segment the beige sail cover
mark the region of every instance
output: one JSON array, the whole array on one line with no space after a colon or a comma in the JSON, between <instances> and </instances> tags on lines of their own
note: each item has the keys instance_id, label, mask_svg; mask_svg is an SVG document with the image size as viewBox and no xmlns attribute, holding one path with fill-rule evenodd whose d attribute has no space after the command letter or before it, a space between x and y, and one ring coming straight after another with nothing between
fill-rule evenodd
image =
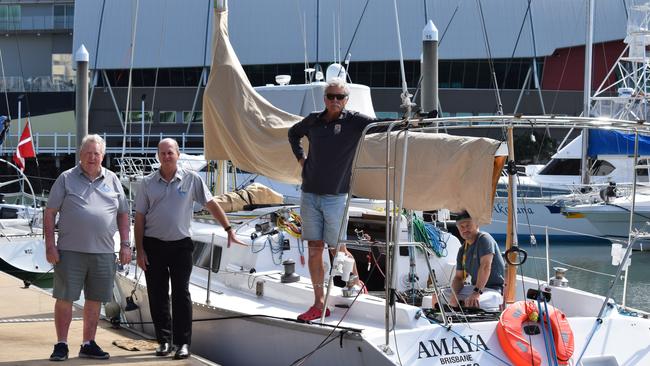
<instances>
[{"instance_id":1,"label":"beige sail cover","mask_svg":"<svg viewBox=\"0 0 650 366\"><path fill-rule=\"evenodd\" d=\"M243 189L214 196L214 200L220 205L225 212L234 212L244 210L244 207L248 205L263 204L272 204L277 205L283 203L283 196L279 193L264 185L259 183L252 183Z\"/></svg>"},{"instance_id":2,"label":"beige sail cover","mask_svg":"<svg viewBox=\"0 0 650 366\"><path fill-rule=\"evenodd\" d=\"M404 137L408 136L404 198L401 207L417 210L430 210L444 208L454 211L466 210L481 224L490 223L492 210L494 189L492 185L495 155L500 143L492 139L417 132L401 133L397 136L397 132L391 134L393 152L390 157L390 166L396 159L395 170L398 174L397 179L397 193L401 187L399 172L401 172L404 146ZM352 194L362 197L380 199L386 198L386 185L385 170L358 169L355 173ZM386 134L381 133L368 136L361 146L358 167L386 166ZM399 203L399 196L394 200Z\"/></svg>"},{"instance_id":3,"label":"beige sail cover","mask_svg":"<svg viewBox=\"0 0 650 366\"><path fill-rule=\"evenodd\" d=\"M258 94L251 85L229 41L227 25L227 11L220 11L215 8L212 63L210 75L203 98L204 138L205 157L210 160L231 160L236 167L247 171L257 173L281 182L297 184L301 182L300 167L293 154L289 144L287 135L289 127L303 118L287 113L275 107Z\"/></svg>"},{"instance_id":4,"label":"beige sail cover","mask_svg":"<svg viewBox=\"0 0 650 366\"><path fill-rule=\"evenodd\" d=\"M210 76L203 99L205 156L211 160L230 160L239 168L286 183L300 183L300 170L289 144L287 136L288 128L302 118L277 109L257 93L250 84L228 39L227 22L227 12L215 9L215 22L212 66ZM446 208L459 211L465 209L482 224L490 222L492 210L494 155L499 143L490 139L410 132L404 202L402 207L419 210ZM385 199L385 184L384 171L366 171L357 174L352 192L359 197ZM385 165L385 134L377 134L366 137L359 162L360 166ZM401 159L398 159L397 172L401 166Z\"/></svg>"}]
</instances>

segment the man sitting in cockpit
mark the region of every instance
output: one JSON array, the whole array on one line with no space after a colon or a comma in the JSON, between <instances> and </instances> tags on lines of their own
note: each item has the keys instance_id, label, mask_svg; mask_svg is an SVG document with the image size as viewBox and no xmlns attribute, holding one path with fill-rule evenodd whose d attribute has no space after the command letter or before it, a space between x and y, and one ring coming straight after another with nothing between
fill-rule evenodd
<instances>
[{"instance_id":1,"label":"man sitting in cockpit","mask_svg":"<svg viewBox=\"0 0 650 366\"><path fill-rule=\"evenodd\" d=\"M504 281L504 272L505 264L498 245L491 235L480 231L477 223L466 211L459 214L456 223L460 236L464 239L464 243L460 248L457 255L456 270L450 289L445 289L442 293L441 302L456 308L461 301L465 307L479 308L489 311L497 311L503 300L502 296ZM434 308L438 301L437 296L434 295L432 301Z\"/></svg>"}]
</instances>

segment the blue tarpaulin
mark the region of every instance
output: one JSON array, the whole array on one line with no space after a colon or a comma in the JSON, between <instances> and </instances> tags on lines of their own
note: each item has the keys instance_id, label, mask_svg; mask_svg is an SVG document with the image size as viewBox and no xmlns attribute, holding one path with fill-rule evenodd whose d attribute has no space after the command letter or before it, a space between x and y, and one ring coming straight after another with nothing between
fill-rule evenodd
<instances>
[{"instance_id":1,"label":"blue tarpaulin","mask_svg":"<svg viewBox=\"0 0 650 366\"><path fill-rule=\"evenodd\" d=\"M590 130L589 135L588 156L594 158L599 155L607 154L610 155L634 155L634 147L635 135L623 133L617 131L605 130ZM639 135L639 155L650 155L650 136L643 135Z\"/></svg>"}]
</instances>

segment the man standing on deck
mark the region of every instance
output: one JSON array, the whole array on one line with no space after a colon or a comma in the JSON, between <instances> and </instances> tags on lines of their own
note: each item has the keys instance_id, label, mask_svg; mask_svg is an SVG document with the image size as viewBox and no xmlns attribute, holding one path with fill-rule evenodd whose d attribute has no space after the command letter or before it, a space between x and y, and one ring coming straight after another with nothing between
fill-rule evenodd
<instances>
[{"instance_id":1,"label":"man standing on deck","mask_svg":"<svg viewBox=\"0 0 650 366\"><path fill-rule=\"evenodd\" d=\"M178 167L177 162L180 155L178 143L173 139L167 138L160 141L158 145L158 156L161 168L144 178L135 199L135 221L134 232L136 244L137 263L145 272L150 310L159 346L156 350L156 356L166 356L172 352L172 341L176 349L174 359L189 358L192 326L192 304L189 289L189 282L193 264L192 256L194 247L190 230L194 201L205 207L222 226L228 236L228 242L243 243L237 239L222 208L214 201L207 187L197 173ZM171 306L172 311L170 314L169 287L170 279L172 292Z\"/></svg>"},{"instance_id":2,"label":"man standing on deck","mask_svg":"<svg viewBox=\"0 0 650 366\"><path fill-rule=\"evenodd\" d=\"M504 282L505 263L497 243L490 234L479 231L479 227L475 220L465 211L460 214L455 221L461 237L465 240L464 245L458 250L456 270L451 286L443 296L451 306L455 307L459 305L459 301L464 301L464 305L468 307L479 308L490 311L497 311L503 300L502 294ZM434 294L433 301L433 307L438 302Z\"/></svg>"},{"instance_id":3,"label":"man standing on deck","mask_svg":"<svg viewBox=\"0 0 650 366\"><path fill-rule=\"evenodd\" d=\"M314 304L305 313L298 315L298 320L310 321L321 317L324 306L324 264L322 258L325 242L331 247L337 246L339 232L344 215L346 202L350 187L351 170L355 152L364 128L375 120L362 114L345 109L349 96L349 88L343 79L335 79L327 83L324 98L325 110L311 114L290 128L288 138L295 156L302 167L301 206L302 228L302 239L308 241L309 252L308 263L311 279L314 289ZM305 135L309 141L309 151L306 156L301 145L301 139ZM343 244L339 250L353 257ZM325 317L330 315L329 309L325 309ZM365 291L364 285L359 281L358 285ZM354 274L358 274L355 263L353 270Z\"/></svg>"},{"instance_id":4,"label":"man standing on deck","mask_svg":"<svg viewBox=\"0 0 650 366\"><path fill-rule=\"evenodd\" d=\"M84 292L83 325L83 341L78 355L82 358L107 359L111 357L94 342L102 303L111 301L113 293L113 284L116 267L114 235L118 228L121 241L119 253L120 262L125 265L131 261L131 249L129 239L129 217L127 201L120 182L114 173L101 166L105 151L105 141L99 135L88 135L83 138L80 149L79 165L62 173L55 182L50 192L44 217L44 225L47 261L54 265L54 276L53 295L56 299L54 313L56 333L58 340L50 357L50 361L62 361L68 358L67 338L72 316L73 302L79 299L82 288ZM59 212L58 226L59 230L58 240L55 246L55 219Z\"/></svg>"}]
</instances>

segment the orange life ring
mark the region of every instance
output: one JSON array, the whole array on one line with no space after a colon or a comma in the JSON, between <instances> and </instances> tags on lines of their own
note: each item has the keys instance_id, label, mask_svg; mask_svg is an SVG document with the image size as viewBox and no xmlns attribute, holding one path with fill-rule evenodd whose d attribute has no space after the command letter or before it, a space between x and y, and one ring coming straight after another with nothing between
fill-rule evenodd
<instances>
[{"instance_id":1,"label":"orange life ring","mask_svg":"<svg viewBox=\"0 0 650 366\"><path fill-rule=\"evenodd\" d=\"M516 366L532 365L533 366L541 365L541 356L530 344L528 340L528 336L524 334L522 329L523 323L531 321L531 313L534 319L538 309L536 302L531 301L519 301L508 306L503 312L497 325L497 335L501 346L504 352L513 363ZM574 336L565 314L561 311L549 305L547 305L549 318L554 340L557 360L560 365L567 365L574 351Z\"/></svg>"}]
</instances>

